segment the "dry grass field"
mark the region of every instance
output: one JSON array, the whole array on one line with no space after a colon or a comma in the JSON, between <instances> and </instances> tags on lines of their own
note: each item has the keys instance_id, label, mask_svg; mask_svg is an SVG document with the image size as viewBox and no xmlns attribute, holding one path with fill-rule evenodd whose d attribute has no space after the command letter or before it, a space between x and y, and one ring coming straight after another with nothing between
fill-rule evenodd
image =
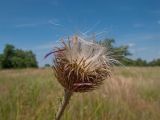
<instances>
[{"instance_id":1,"label":"dry grass field","mask_svg":"<svg viewBox=\"0 0 160 120\"><path fill-rule=\"evenodd\" d=\"M68 106L62 119L65 120L160 120L160 67L129 67L125 68L123 67L119 67L114 69L112 76L112 78L105 81L103 86L97 90L87 93L75 93L71 99L69 106ZM63 90L62 88L54 77L52 69L24 69L22 70L1 70L0 73L0 120L54 120L55 114L62 99Z\"/></svg>"}]
</instances>

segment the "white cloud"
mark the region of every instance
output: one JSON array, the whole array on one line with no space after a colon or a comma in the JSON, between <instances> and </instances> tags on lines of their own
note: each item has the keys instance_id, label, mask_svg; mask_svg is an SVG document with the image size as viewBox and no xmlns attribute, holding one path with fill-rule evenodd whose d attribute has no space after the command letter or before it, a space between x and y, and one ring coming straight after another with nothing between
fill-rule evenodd
<instances>
[{"instance_id":1,"label":"white cloud","mask_svg":"<svg viewBox=\"0 0 160 120\"><path fill-rule=\"evenodd\" d=\"M41 50L48 49L52 49L54 45L52 44L43 44L45 45L40 45L35 47L35 50Z\"/></svg>"},{"instance_id":2,"label":"white cloud","mask_svg":"<svg viewBox=\"0 0 160 120\"><path fill-rule=\"evenodd\" d=\"M57 19L51 19L51 20L40 22L31 23L27 23L19 24L15 25L16 28L20 28L31 27L35 27L43 25L47 25L50 24L56 26L61 26L63 25L59 24Z\"/></svg>"},{"instance_id":3,"label":"white cloud","mask_svg":"<svg viewBox=\"0 0 160 120\"><path fill-rule=\"evenodd\" d=\"M84 34L86 34L90 32L98 26L101 22L102 21L97 21L94 25L84 32Z\"/></svg>"},{"instance_id":4,"label":"white cloud","mask_svg":"<svg viewBox=\"0 0 160 120\"><path fill-rule=\"evenodd\" d=\"M160 10L150 10L151 13L158 15L160 15Z\"/></svg>"},{"instance_id":5,"label":"white cloud","mask_svg":"<svg viewBox=\"0 0 160 120\"><path fill-rule=\"evenodd\" d=\"M62 25L58 23L57 20L53 19L54 20L49 20L48 23L53 25L56 26L60 26Z\"/></svg>"},{"instance_id":6,"label":"white cloud","mask_svg":"<svg viewBox=\"0 0 160 120\"><path fill-rule=\"evenodd\" d=\"M148 48L144 47L140 47L142 48L130 48L129 51L133 54L137 54L139 52L143 52L148 50Z\"/></svg>"},{"instance_id":7,"label":"white cloud","mask_svg":"<svg viewBox=\"0 0 160 120\"><path fill-rule=\"evenodd\" d=\"M56 41L51 41L45 44L41 44L36 46L37 47L32 48L32 49L36 54L39 65L40 66L44 66L46 63L49 64L47 63L52 64L52 60L53 62L52 57L53 56L45 58L46 55L51 52L54 48L54 47L59 46L59 42L58 41L54 42Z\"/></svg>"},{"instance_id":8,"label":"white cloud","mask_svg":"<svg viewBox=\"0 0 160 120\"><path fill-rule=\"evenodd\" d=\"M54 47L59 45L59 42L57 40L56 42L52 41L53 42L49 42L45 44L43 44L37 45L37 46L32 49L34 50L52 50Z\"/></svg>"},{"instance_id":9,"label":"white cloud","mask_svg":"<svg viewBox=\"0 0 160 120\"><path fill-rule=\"evenodd\" d=\"M129 47L133 47L137 44L133 43L129 43L128 45Z\"/></svg>"},{"instance_id":10,"label":"white cloud","mask_svg":"<svg viewBox=\"0 0 160 120\"><path fill-rule=\"evenodd\" d=\"M156 33L142 33L128 34L124 35L119 38L119 40L122 40L125 41L123 40L128 41L134 41L138 42L142 41L140 42L151 41L160 40L160 33L158 32Z\"/></svg>"},{"instance_id":11,"label":"white cloud","mask_svg":"<svg viewBox=\"0 0 160 120\"><path fill-rule=\"evenodd\" d=\"M144 27L144 24L140 23L137 23L133 24L134 29L135 28L139 28Z\"/></svg>"},{"instance_id":12,"label":"white cloud","mask_svg":"<svg viewBox=\"0 0 160 120\"><path fill-rule=\"evenodd\" d=\"M52 0L51 3L53 6L58 7L60 5L60 1L58 0Z\"/></svg>"},{"instance_id":13,"label":"white cloud","mask_svg":"<svg viewBox=\"0 0 160 120\"><path fill-rule=\"evenodd\" d=\"M130 46L129 49L129 50L132 54L131 58L142 58L147 60L151 60L160 56L157 55L160 50L159 47L160 36L160 32L156 31L158 32L152 32L148 33L150 32L140 33L132 33L123 35L118 38L117 39L123 42L120 43L122 44L126 44ZM131 43L135 43L135 45L133 44ZM131 47L132 46L134 47Z\"/></svg>"},{"instance_id":14,"label":"white cloud","mask_svg":"<svg viewBox=\"0 0 160 120\"><path fill-rule=\"evenodd\" d=\"M33 27L39 25L35 23L30 23L28 24L17 24L15 27L19 28L24 27Z\"/></svg>"}]
</instances>

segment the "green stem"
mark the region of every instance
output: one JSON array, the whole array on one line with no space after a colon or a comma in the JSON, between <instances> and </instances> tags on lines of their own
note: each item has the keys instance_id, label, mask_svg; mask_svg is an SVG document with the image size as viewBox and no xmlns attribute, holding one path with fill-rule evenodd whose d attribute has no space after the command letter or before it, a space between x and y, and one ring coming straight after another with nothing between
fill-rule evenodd
<instances>
[{"instance_id":1,"label":"green stem","mask_svg":"<svg viewBox=\"0 0 160 120\"><path fill-rule=\"evenodd\" d=\"M55 120L60 120L60 119L62 116L66 107L69 103L69 101L73 93L72 92L65 89L64 92L64 96L61 106L59 108L58 112L57 112Z\"/></svg>"}]
</instances>

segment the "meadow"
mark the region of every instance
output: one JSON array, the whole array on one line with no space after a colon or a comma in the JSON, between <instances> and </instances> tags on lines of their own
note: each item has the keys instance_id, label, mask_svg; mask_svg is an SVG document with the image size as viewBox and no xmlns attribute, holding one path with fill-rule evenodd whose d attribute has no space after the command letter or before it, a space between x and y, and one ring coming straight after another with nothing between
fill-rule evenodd
<instances>
[{"instance_id":1,"label":"meadow","mask_svg":"<svg viewBox=\"0 0 160 120\"><path fill-rule=\"evenodd\" d=\"M92 92L86 93L75 93L71 99L70 103L66 110L62 120L160 120L160 67L118 67L114 69L112 74L112 78L106 80L102 86L98 89ZM0 73L0 120L54 120L55 114L62 99L63 92L62 88L55 78L53 70L49 68L47 69L28 69L6 70L1 70Z\"/></svg>"}]
</instances>

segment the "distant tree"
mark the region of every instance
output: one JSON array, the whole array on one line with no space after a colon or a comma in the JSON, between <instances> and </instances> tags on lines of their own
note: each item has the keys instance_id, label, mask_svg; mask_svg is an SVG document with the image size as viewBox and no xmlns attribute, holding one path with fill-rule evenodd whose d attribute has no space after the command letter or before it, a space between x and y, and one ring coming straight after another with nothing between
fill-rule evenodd
<instances>
[{"instance_id":1,"label":"distant tree","mask_svg":"<svg viewBox=\"0 0 160 120\"><path fill-rule=\"evenodd\" d=\"M147 60L141 60L143 59L139 58L135 60L128 58L128 57L132 55L129 51L128 48L130 48L126 45L117 46L113 45L115 44L115 40L114 39L110 39L106 38L107 39L97 41L97 43L98 43L102 45L108 49L110 53L109 53L111 57L117 60L122 64L128 66L160 66L160 59L157 59L150 62L145 61Z\"/></svg>"},{"instance_id":2,"label":"distant tree","mask_svg":"<svg viewBox=\"0 0 160 120\"><path fill-rule=\"evenodd\" d=\"M12 62L12 57L14 56L15 48L13 45L7 44L4 49L3 52L3 58L1 64L2 68L12 68L13 67Z\"/></svg>"},{"instance_id":3,"label":"distant tree","mask_svg":"<svg viewBox=\"0 0 160 120\"><path fill-rule=\"evenodd\" d=\"M26 67L38 67L35 54L31 51L25 51L25 59L24 57Z\"/></svg>"},{"instance_id":4,"label":"distant tree","mask_svg":"<svg viewBox=\"0 0 160 120\"><path fill-rule=\"evenodd\" d=\"M151 65L149 66L160 66L160 58L156 60L155 59L147 64Z\"/></svg>"},{"instance_id":5,"label":"distant tree","mask_svg":"<svg viewBox=\"0 0 160 120\"><path fill-rule=\"evenodd\" d=\"M0 70L2 67L3 55L1 53L0 56Z\"/></svg>"},{"instance_id":6,"label":"distant tree","mask_svg":"<svg viewBox=\"0 0 160 120\"><path fill-rule=\"evenodd\" d=\"M127 59L128 60L127 56L131 55L131 54L128 49L128 46L127 45L123 45L118 47L114 46L115 40L114 39L110 39L106 38L106 39L98 41L98 43L102 45L108 49L111 53L110 54L113 58L119 61L121 62L119 63L126 64Z\"/></svg>"},{"instance_id":7,"label":"distant tree","mask_svg":"<svg viewBox=\"0 0 160 120\"><path fill-rule=\"evenodd\" d=\"M139 58L135 61L135 66L147 66L148 65L146 60L143 60Z\"/></svg>"},{"instance_id":8,"label":"distant tree","mask_svg":"<svg viewBox=\"0 0 160 120\"><path fill-rule=\"evenodd\" d=\"M128 66L135 66L136 65L136 61L126 57L121 60L123 65Z\"/></svg>"},{"instance_id":9,"label":"distant tree","mask_svg":"<svg viewBox=\"0 0 160 120\"><path fill-rule=\"evenodd\" d=\"M160 58L156 60L156 65L160 66Z\"/></svg>"},{"instance_id":10,"label":"distant tree","mask_svg":"<svg viewBox=\"0 0 160 120\"><path fill-rule=\"evenodd\" d=\"M45 68L50 67L50 64L45 64L44 66Z\"/></svg>"},{"instance_id":11,"label":"distant tree","mask_svg":"<svg viewBox=\"0 0 160 120\"><path fill-rule=\"evenodd\" d=\"M32 51L26 51L19 49L15 49L15 47L13 45L7 44L4 49L3 54L0 55L0 67L3 68L21 68L34 67L38 67L37 63L36 58Z\"/></svg>"}]
</instances>

